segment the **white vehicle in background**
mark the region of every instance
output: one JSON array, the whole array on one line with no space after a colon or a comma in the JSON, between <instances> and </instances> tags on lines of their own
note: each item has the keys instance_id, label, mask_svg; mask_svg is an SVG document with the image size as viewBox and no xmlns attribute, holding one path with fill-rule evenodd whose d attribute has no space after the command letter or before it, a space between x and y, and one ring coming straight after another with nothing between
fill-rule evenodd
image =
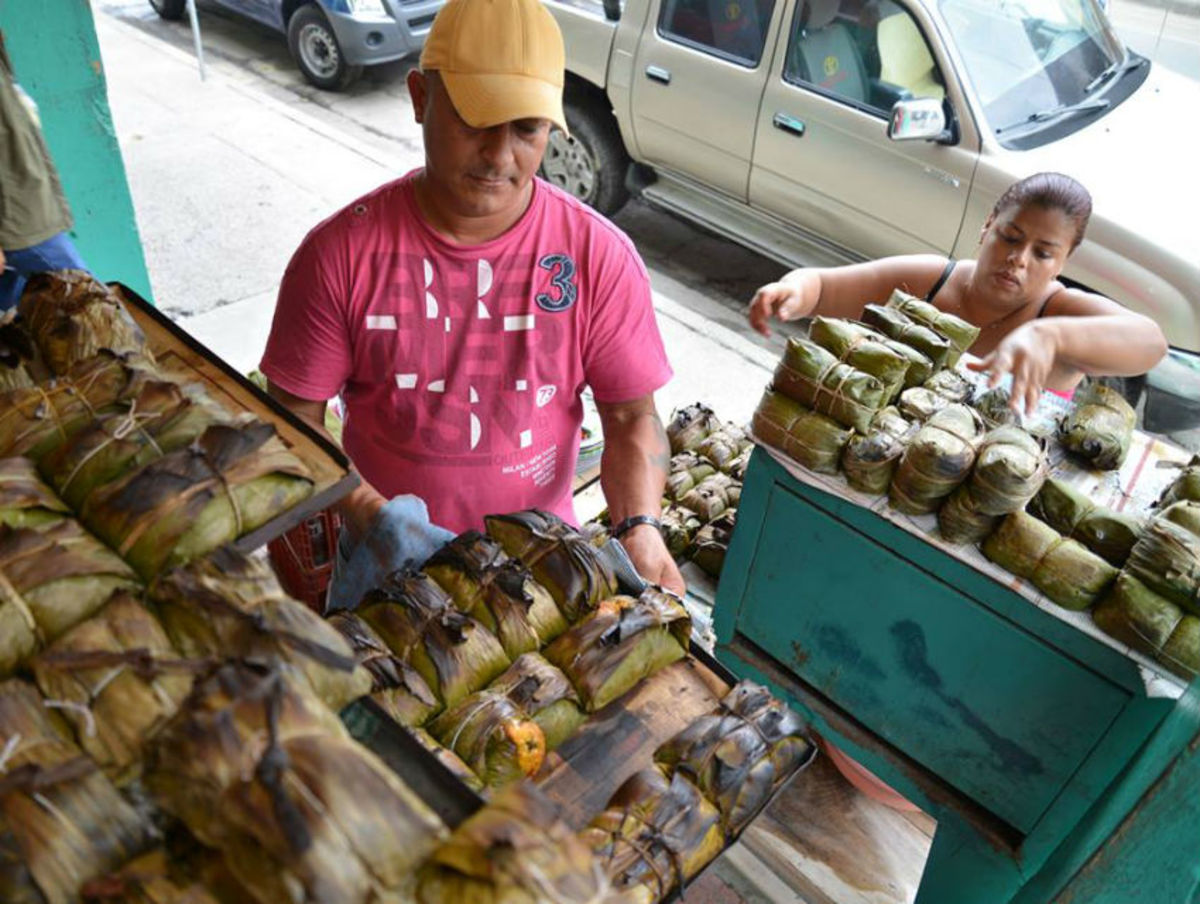
<instances>
[{"instance_id":1,"label":"white vehicle in background","mask_svg":"<svg viewBox=\"0 0 1200 904\"><path fill-rule=\"evenodd\" d=\"M1069 261L1063 277L1155 318L1176 351L1149 376L1146 427L1168 433L1200 423L1200 230L1192 220L1200 206L1200 181L1195 174L1200 87L1124 48L1097 0L624 0L544 0L562 27L567 47L566 113L572 136L554 133L544 166L544 175L608 214L620 208L633 188L648 200L791 266L839 264L898 253L931 252L962 258L973 256L983 222L1004 188L1025 175L1048 170L1069 173L1089 188L1096 206L1086 240ZM1141 394L1141 379L1125 381L1127 395Z\"/></svg>"}]
</instances>

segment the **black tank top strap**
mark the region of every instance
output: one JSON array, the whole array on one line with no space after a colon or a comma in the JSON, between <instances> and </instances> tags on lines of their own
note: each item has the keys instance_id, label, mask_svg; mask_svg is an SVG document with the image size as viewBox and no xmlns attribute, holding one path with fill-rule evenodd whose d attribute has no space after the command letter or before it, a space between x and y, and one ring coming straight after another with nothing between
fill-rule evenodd
<instances>
[{"instance_id":1,"label":"black tank top strap","mask_svg":"<svg viewBox=\"0 0 1200 904\"><path fill-rule=\"evenodd\" d=\"M1058 293L1057 291L1050 293L1043 301L1036 315L1035 319L1041 318L1044 315L1049 303Z\"/></svg>"},{"instance_id":2,"label":"black tank top strap","mask_svg":"<svg viewBox=\"0 0 1200 904\"><path fill-rule=\"evenodd\" d=\"M939 277L925 297L925 301L932 302L934 298L947 281L952 273L957 263L956 259L950 258Z\"/></svg>"}]
</instances>

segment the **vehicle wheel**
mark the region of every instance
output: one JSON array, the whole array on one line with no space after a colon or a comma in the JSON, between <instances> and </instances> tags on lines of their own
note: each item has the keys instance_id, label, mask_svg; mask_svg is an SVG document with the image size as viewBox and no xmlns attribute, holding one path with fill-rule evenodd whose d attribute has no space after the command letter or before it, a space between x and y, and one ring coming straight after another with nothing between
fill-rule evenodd
<instances>
[{"instance_id":1,"label":"vehicle wheel","mask_svg":"<svg viewBox=\"0 0 1200 904\"><path fill-rule=\"evenodd\" d=\"M599 104L578 101L568 98L564 102L564 110L571 135L567 135L555 128L551 133L541 170L542 177L608 216L615 213L628 201L629 193L624 182L630 159L624 148L616 123L611 114Z\"/></svg>"},{"instance_id":2,"label":"vehicle wheel","mask_svg":"<svg viewBox=\"0 0 1200 904\"><path fill-rule=\"evenodd\" d=\"M335 34L322 10L310 2L296 10L288 24L288 41L291 54L303 76L312 84L319 88L336 91L344 90L358 78L362 71L362 67L348 64Z\"/></svg>"},{"instance_id":3,"label":"vehicle wheel","mask_svg":"<svg viewBox=\"0 0 1200 904\"><path fill-rule=\"evenodd\" d=\"M186 11L186 0L150 0L150 5L162 19L174 21L182 18Z\"/></svg>"}]
</instances>

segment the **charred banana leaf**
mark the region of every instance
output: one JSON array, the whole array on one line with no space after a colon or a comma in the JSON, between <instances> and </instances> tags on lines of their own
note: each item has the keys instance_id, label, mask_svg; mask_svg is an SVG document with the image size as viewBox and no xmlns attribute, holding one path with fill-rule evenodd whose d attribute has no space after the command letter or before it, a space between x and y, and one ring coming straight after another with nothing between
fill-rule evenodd
<instances>
[{"instance_id":1,"label":"charred banana leaf","mask_svg":"<svg viewBox=\"0 0 1200 904\"><path fill-rule=\"evenodd\" d=\"M481 778L473 772L457 754L440 743L424 728L416 727L407 727L409 734L428 752L435 758L464 785L477 793L486 794L486 788Z\"/></svg>"},{"instance_id":2,"label":"charred banana leaf","mask_svg":"<svg viewBox=\"0 0 1200 904\"><path fill-rule=\"evenodd\" d=\"M547 747L543 731L518 702L537 688L536 680L528 677L505 693L487 689L472 694L434 719L427 728L430 734L460 757L489 788L499 788L536 774L544 761Z\"/></svg>"},{"instance_id":3,"label":"charred banana leaf","mask_svg":"<svg viewBox=\"0 0 1200 904\"><path fill-rule=\"evenodd\" d=\"M692 511L705 523L712 521L728 509L736 508L740 501L741 484L725 474L714 474L704 480L681 498L680 503L684 508Z\"/></svg>"},{"instance_id":4,"label":"charred banana leaf","mask_svg":"<svg viewBox=\"0 0 1200 904\"><path fill-rule=\"evenodd\" d=\"M419 673L405 661L390 650L374 630L353 612L342 610L329 615L328 620L349 642L360 665L366 668L372 679L371 696L393 720L407 727L421 726L441 710L441 704Z\"/></svg>"},{"instance_id":5,"label":"charred banana leaf","mask_svg":"<svg viewBox=\"0 0 1200 904\"><path fill-rule=\"evenodd\" d=\"M998 527L983 543L982 549L987 558L1014 574L1029 580L1055 603L1067 609L1084 610L1092 606L1110 586L1117 576L1117 570L1078 542L1063 537L1052 528L1025 512L1016 512L1005 517Z\"/></svg>"},{"instance_id":6,"label":"charred banana leaf","mask_svg":"<svg viewBox=\"0 0 1200 904\"><path fill-rule=\"evenodd\" d=\"M85 904L222 904L222 899L201 880L177 875L163 848L159 848L128 863L119 871L85 884L80 892Z\"/></svg>"},{"instance_id":7,"label":"charred banana leaf","mask_svg":"<svg viewBox=\"0 0 1200 904\"><path fill-rule=\"evenodd\" d=\"M169 572L153 583L150 592L163 624L177 650L192 658L223 658L231 656L265 664L281 664L335 711L370 691L372 677L359 665L349 641L308 607L284 594L269 566L227 547Z\"/></svg>"},{"instance_id":8,"label":"charred banana leaf","mask_svg":"<svg viewBox=\"0 0 1200 904\"><path fill-rule=\"evenodd\" d=\"M15 389L31 387L41 380L42 375L38 372L38 364L36 350L28 334L17 322L11 321L0 325L0 394Z\"/></svg>"},{"instance_id":9,"label":"charred banana leaf","mask_svg":"<svg viewBox=\"0 0 1200 904\"><path fill-rule=\"evenodd\" d=\"M418 873L417 904L590 904L619 904L628 900L613 890L586 844L564 823L557 807L533 785L524 781L498 792L487 805L463 822Z\"/></svg>"},{"instance_id":10,"label":"charred banana leaf","mask_svg":"<svg viewBox=\"0 0 1200 904\"><path fill-rule=\"evenodd\" d=\"M676 503L664 507L660 521L663 538L671 555L676 558L684 556L691 545L697 533L702 528L703 523L694 512Z\"/></svg>"},{"instance_id":11,"label":"charred banana leaf","mask_svg":"<svg viewBox=\"0 0 1200 904\"><path fill-rule=\"evenodd\" d=\"M618 596L604 601L590 614L544 650L545 658L564 672L575 688L588 712L594 712L631 689L647 677L685 656L689 645L691 622L686 610L672 594L650 587L640 597Z\"/></svg>"},{"instance_id":12,"label":"charred banana leaf","mask_svg":"<svg viewBox=\"0 0 1200 904\"><path fill-rule=\"evenodd\" d=\"M954 349L949 340L934 330L914 320L898 309L868 303L864 308L862 316L863 322L893 340L910 346L931 362L933 372L946 367Z\"/></svg>"},{"instance_id":13,"label":"charred banana leaf","mask_svg":"<svg viewBox=\"0 0 1200 904\"><path fill-rule=\"evenodd\" d=\"M540 648L566 630L567 623L550 593L536 582L529 571L519 562L509 558L497 541L476 531L470 531L459 536L436 552L423 566L423 571L437 582L452 598L457 608L473 617L497 636L510 659Z\"/></svg>"},{"instance_id":14,"label":"charred banana leaf","mask_svg":"<svg viewBox=\"0 0 1200 904\"><path fill-rule=\"evenodd\" d=\"M577 693L564 674L538 653L527 653L515 660L512 666L489 686L488 692L506 695L527 713L541 727L545 740L546 751L552 751L558 747L580 727L587 718Z\"/></svg>"},{"instance_id":15,"label":"charred banana leaf","mask_svg":"<svg viewBox=\"0 0 1200 904\"><path fill-rule=\"evenodd\" d=\"M696 535L691 552L691 560L712 578L719 579L736 524L737 509L729 509L703 527Z\"/></svg>"},{"instance_id":16,"label":"charred banana leaf","mask_svg":"<svg viewBox=\"0 0 1200 904\"><path fill-rule=\"evenodd\" d=\"M75 625L94 614L116 590L138 588L139 582L129 567L71 519L39 529L14 529L0 524L0 574L6 579L0 582L0 676L9 674L36 652Z\"/></svg>"},{"instance_id":17,"label":"charred banana leaf","mask_svg":"<svg viewBox=\"0 0 1200 904\"><path fill-rule=\"evenodd\" d=\"M838 361L837 357L814 342L804 339L790 338L782 359L775 370L773 384L775 390L817 412L828 416L845 426L866 432L875 415L890 399L889 386L870 374Z\"/></svg>"},{"instance_id":18,"label":"charred banana leaf","mask_svg":"<svg viewBox=\"0 0 1200 904\"><path fill-rule=\"evenodd\" d=\"M367 594L356 613L371 626L394 653L414 668L446 707L454 706L470 694L483 688L507 669L511 662L498 639L475 619L457 609L447 594L428 576L411 569L391 574L381 587Z\"/></svg>"},{"instance_id":19,"label":"charred banana leaf","mask_svg":"<svg viewBox=\"0 0 1200 904\"><path fill-rule=\"evenodd\" d=\"M981 332L980 328L954 315L944 312L931 303L915 297L896 288L889 299L888 307L901 311L914 321L924 325L949 340L953 349L947 360L947 366L954 366L961 355L969 350Z\"/></svg>"},{"instance_id":20,"label":"charred banana leaf","mask_svg":"<svg viewBox=\"0 0 1200 904\"><path fill-rule=\"evenodd\" d=\"M180 659L155 617L132 594L118 592L95 616L73 627L33 660L32 671L48 705L58 708L71 725L79 746L118 784L135 776L141 767L145 746L174 714L204 664Z\"/></svg>"},{"instance_id":21,"label":"charred banana leaf","mask_svg":"<svg viewBox=\"0 0 1200 904\"><path fill-rule=\"evenodd\" d=\"M913 436L895 472L889 492L890 503L898 510L913 515L931 513L967 478L975 461L977 450L982 434L982 422L977 413L964 405L953 403L933 416Z\"/></svg>"},{"instance_id":22,"label":"charred banana leaf","mask_svg":"<svg viewBox=\"0 0 1200 904\"><path fill-rule=\"evenodd\" d=\"M1133 547L1125 566L1127 571L1157 593L1193 614L1200 614L1200 538L1174 521L1160 516L1150 521Z\"/></svg>"},{"instance_id":23,"label":"charred banana leaf","mask_svg":"<svg viewBox=\"0 0 1200 904\"><path fill-rule=\"evenodd\" d=\"M124 557L143 576L149 579L163 570L205 555L261 526L311 495L314 483L308 468L283 444L270 424L258 422L241 427L213 425L190 445L169 454L116 481L93 490L81 511L81 520Z\"/></svg>"},{"instance_id":24,"label":"charred banana leaf","mask_svg":"<svg viewBox=\"0 0 1200 904\"><path fill-rule=\"evenodd\" d=\"M667 432L672 454L677 454L684 451L694 451L707 436L721 427L720 421L711 409L699 402L676 411L667 427Z\"/></svg>"},{"instance_id":25,"label":"charred banana leaf","mask_svg":"<svg viewBox=\"0 0 1200 904\"><path fill-rule=\"evenodd\" d=\"M764 394L753 416L752 428L756 436L764 442L778 449L803 466L820 473L835 474L844 448L852 435L852 431L843 427L832 419L812 411L785 395L768 389Z\"/></svg>"},{"instance_id":26,"label":"charred banana leaf","mask_svg":"<svg viewBox=\"0 0 1200 904\"><path fill-rule=\"evenodd\" d=\"M619 891L646 890L653 901L663 900L674 890L683 886L722 852L725 841L717 809L682 772L671 774L659 766L651 766L634 774L616 791L604 810L582 832L580 837L592 850L612 884Z\"/></svg>"},{"instance_id":27,"label":"charred banana leaf","mask_svg":"<svg viewBox=\"0 0 1200 904\"><path fill-rule=\"evenodd\" d=\"M43 359L54 374L63 375L75 364L95 356L98 352L133 353L149 358L150 353L143 334L114 291L83 270L61 270L36 274L30 277L18 306L19 312Z\"/></svg>"},{"instance_id":28,"label":"charred banana leaf","mask_svg":"<svg viewBox=\"0 0 1200 904\"><path fill-rule=\"evenodd\" d=\"M609 562L594 545L554 514L538 510L528 510L510 514L485 516L486 532L501 544L507 554L521 561L531 572L536 582L549 591L567 620L573 623L590 611L601 601L616 593L617 583L615 574Z\"/></svg>"},{"instance_id":29,"label":"charred banana leaf","mask_svg":"<svg viewBox=\"0 0 1200 904\"><path fill-rule=\"evenodd\" d=\"M670 472L667 478L665 491L668 497L677 502L689 491L706 478L716 473L717 469L711 462L702 458L695 452L686 451L675 455L671 458Z\"/></svg>"},{"instance_id":30,"label":"charred banana leaf","mask_svg":"<svg viewBox=\"0 0 1200 904\"><path fill-rule=\"evenodd\" d=\"M1123 463L1131 444L1136 415L1133 409L1120 393L1099 383L1090 383L1075 392L1073 410L1060 424L1059 439L1064 447L1091 468L1101 470L1117 470Z\"/></svg>"},{"instance_id":31,"label":"charred banana leaf","mask_svg":"<svg viewBox=\"0 0 1200 904\"><path fill-rule=\"evenodd\" d=\"M0 460L0 524L15 528L40 527L60 521L70 516L70 509L52 490L40 480L35 464L27 458L14 457Z\"/></svg>"},{"instance_id":32,"label":"charred banana leaf","mask_svg":"<svg viewBox=\"0 0 1200 904\"><path fill-rule=\"evenodd\" d=\"M1136 516L1120 513L1099 505L1064 481L1053 478L1047 480L1029 505L1028 511L1045 522L1061 534L1080 542L1114 566L1120 567L1124 565L1134 544L1144 528L1144 521Z\"/></svg>"},{"instance_id":33,"label":"charred banana leaf","mask_svg":"<svg viewBox=\"0 0 1200 904\"><path fill-rule=\"evenodd\" d=\"M673 772L686 774L719 809L725 834L732 838L759 812L777 788L812 756L812 743L802 735L802 723L797 715L770 694L766 688L744 680L731 690L713 712L701 718L656 751L655 760Z\"/></svg>"}]
</instances>

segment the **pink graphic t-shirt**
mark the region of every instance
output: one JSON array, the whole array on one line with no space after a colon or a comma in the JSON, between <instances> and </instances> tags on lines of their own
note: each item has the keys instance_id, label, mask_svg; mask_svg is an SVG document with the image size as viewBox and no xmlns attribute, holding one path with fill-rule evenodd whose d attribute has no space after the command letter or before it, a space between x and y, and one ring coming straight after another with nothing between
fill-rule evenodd
<instances>
[{"instance_id":1,"label":"pink graphic t-shirt","mask_svg":"<svg viewBox=\"0 0 1200 904\"><path fill-rule=\"evenodd\" d=\"M470 247L452 244L430 229L418 213L412 184L414 172L359 199L315 228L297 250L286 271L261 369L271 381L300 398L325 401L341 393L346 410L343 446L365 479L387 497L410 492L426 500L432 520L456 532L482 526L482 515L539 506L574 522L571 485L580 442L581 390L590 385L597 402L626 402L658 390L672 376L654 316L646 268L627 237L600 215L546 183L536 179L530 208L510 230L490 242Z\"/></svg>"}]
</instances>

